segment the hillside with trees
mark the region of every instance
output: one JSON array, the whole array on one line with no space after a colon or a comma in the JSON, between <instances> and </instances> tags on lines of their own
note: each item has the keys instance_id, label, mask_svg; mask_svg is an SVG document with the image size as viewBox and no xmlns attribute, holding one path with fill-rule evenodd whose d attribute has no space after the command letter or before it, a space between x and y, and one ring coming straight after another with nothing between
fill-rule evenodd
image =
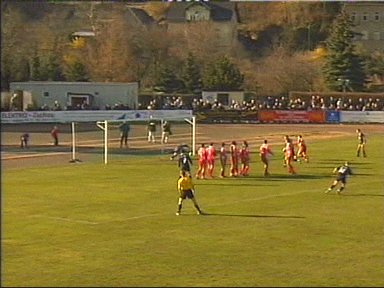
<instances>
[{"instance_id":1,"label":"hillside with trees","mask_svg":"<svg viewBox=\"0 0 384 288\"><path fill-rule=\"evenodd\" d=\"M328 47L333 23L341 11L340 2L237 2L236 11L239 21L237 28L239 41L228 52L219 48L214 30L204 23L199 23L195 25L187 43L175 34L168 33L165 28L166 20L165 16L170 4L159 2L145 2L135 5L124 2L78 1L1 1L2 26L1 37L2 41L1 50L1 91L7 91L10 82L36 80L69 81L128 82L138 81L142 90L172 93L198 93L203 89L220 89L237 90L242 89L264 95L285 95L290 91L325 91L341 88L336 85L327 85L328 77L322 71L327 59L324 50ZM132 23L128 14L131 7L145 10L155 21L156 25L145 27ZM359 77L363 79L379 70L376 65L383 65L382 55L375 55L375 59L366 54L362 59L365 64L361 67ZM92 31L96 36L83 38L73 38L72 33L77 31ZM356 89L364 90L361 79Z\"/></svg>"}]
</instances>

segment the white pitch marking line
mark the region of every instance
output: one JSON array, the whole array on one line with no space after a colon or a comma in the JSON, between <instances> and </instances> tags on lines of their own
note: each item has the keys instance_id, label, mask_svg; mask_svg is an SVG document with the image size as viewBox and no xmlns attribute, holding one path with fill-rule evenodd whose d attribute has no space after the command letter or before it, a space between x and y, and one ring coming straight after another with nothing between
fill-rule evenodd
<instances>
[{"instance_id":1,"label":"white pitch marking line","mask_svg":"<svg viewBox=\"0 0 384 288\"><path fill-rule=\"evenodd\" d=\"M29 217L37 217L63 221L79 223L86 224L94 225L105 224L115 222L123 222L131 220L157 216L168 215L168 213L164 214L165 213L156 213L154 214L148 214L130 217L122 219L113 220L101 222L94 222L83 220L79 220L61 217L57 217L38 215L33 215ZM299 191L301 192L288 193L284 193L276 195L270 195L253 198L239 200L230 202L231 203L222 203L214 205L206 206L207 207L216 207L251 201L256 201L274 198L282 196L289 196L296 195L308 192L306 191Z\"/></svg>"},{"instance_id":2,"label":"white pitch marking line","mask_svg":"<svg viewBox=\"0 0 384 288\"><path fill-rule=\"evenodd\" d=\"M12 154L12 156L6 156L1 158L1 160L17 159L22 158L40 157L47 156L53 156L69 154L71 152L55 152L51 153L44 153L28 154L26 155Z\"/></svg>"},{"instance_id":3,"label":"white pitch marking line","mask_svg":"<svg viewBox=\"0 0 384 288\"><path fill-rule=\"evenodd\" d=\"M56 217L40 215L33 215L29 217L36 217L49 219L77 223L85 224L94 225L106 224L114 222L124 222L132 220L151 217L158 216L162 216L169 215L169 213L156 213L154 214L148 214L130 217L126 218L100 222L94 222L83 220L79 220L68 218L60 217ZM285 193L277 195L271 195L258 197L256 198L244 199L236 201L233 201L229 203L221 203L216 205L206 206L209 207L215 207L235 204L244 202L264 200L282 196L289 196L301 194L306 192L308 191L300 191L302 192L286 193Z\"/></svg>"},{"instance_id":4,"label":"white pitch marking line","mask_svg":"<svg viewBox=\"0 0 384 288\"><path fill-rule=\"evenodd\" d=\"M55 220L70 222L85 224L96 225L101 223L95 222L94 222L83 220L79 220L68 218L61 217L57 217L41 215L32 215L29 217L34 217L50 219Z\"/></svg>"},{"instance_id":5,"label":"white pitch marking line","mask_svg":"<svg viewBox=\"0 0 384 288\"><path fill-rule=\"evenodd\" d=\"M310 192L312 192L312 190L310 191L302 191L290 193L284 193L276 195L270 195L257 197L255 198L245 199L234 201L227 203L222 203L214 205L206 206L204 207L216 207L230 205L245 202L253 201L257 201L274 198L282 196L291 196L305 193ZM170 214L168 213L158 213L156 214L150 214L138 216L130 217L124 219L114 220L101 222L98 224L105 224L113 222L123 222L131 220L145 218L155 216L164 216ZM348 187L353 186L358 186L358 184L356 183L352 183L348 185ZM324 190L325 192L325 187Z\"/></svg>"},{"instance_id":6,"label":"white pitch marking line","mask_svg":"<svg viewBox=\"0 0 384 288\"><path fill-rule=\"evenodd\" d=\"M236 201L233 201L229 203L222 203L214 205L206 206L207 207L215 207L229 205L243 202L256 201L268 199L283 196L290 196L300 194L307 192L308 191L300 191L302 192L286 193L285 193L277 195L271 195L258 197L256 198L244 199ZM156 214L150 214L137 216L125 218L125 219L114 220L101 222L98 224L105 224L113 222L123 222L136 219L145 218L155 216L161 216L168 215L168 213L166 214L162 213L158 213Z\"/></svg>"}]
</instances>

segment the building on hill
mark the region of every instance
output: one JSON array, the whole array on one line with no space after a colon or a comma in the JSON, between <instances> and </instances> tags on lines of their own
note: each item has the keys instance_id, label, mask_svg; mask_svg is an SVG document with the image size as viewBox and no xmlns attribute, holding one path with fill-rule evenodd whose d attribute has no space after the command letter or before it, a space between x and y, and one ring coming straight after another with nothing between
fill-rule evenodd
<instances>
[{"instance_id":1,"label":"building on hill","mask_svg":"<svg viewBox=\"0 0 384 288\"><path fill-rule=\"evenodd\" d=\"M156 21L150 16L149 16L145 10L136 7L132 7L128 6L124 7L124 18L127 23L132 29L139 30L143 29L146 30L156 25ZM77 47L83 47L85 44L87 38L91 38L96 36L96 32L89 30L81 30L71 33L71 39L72 43ZM112 19L107 18L103 18L102 21L107 22Z\"/></svg>"},{"instance_id":2,"label":"building on hill","mask_svg":"<svg viewBox=\"0 0 384 288\"><path fill-rule=\"evenodd\" d=\"M355 26L353 29L356 32L360 34L355 36L355 43L362 46L364 48L369 52L379 51L384 53L384 2L380 1L348 1L344 3L344 8L346 12L350 15L352 21Z\"/></svg>"},{"instance_id":3,"label":"building on hill","mask_svg":"<svg viewBox=\"0 0 384 288\"><path fill-rule=\"evenodd\" d=\"M126 20L134 27L147 29L147 28L155 25L156 23L155 21L145 10L133 7L131 7L127 6Z\"/></svg>"},{"instance_id":4,"label":"building on hill","mask_svg":"<svg viewBox=\"0 0 384 288\"><path fill-rule=\"evenodd\" d=\"M184 35L188 38L194 23L206 23L207 27L212 27L217 33L218 42L221 49L231 48L237 39L237 26L238 20L235 3L231 2L208 2L200 1L198 2L195 1L191 2L175 2L171 3L165 17L166 24L168 32L175 32L182 31Z\"/></svg>"}]
</instances>

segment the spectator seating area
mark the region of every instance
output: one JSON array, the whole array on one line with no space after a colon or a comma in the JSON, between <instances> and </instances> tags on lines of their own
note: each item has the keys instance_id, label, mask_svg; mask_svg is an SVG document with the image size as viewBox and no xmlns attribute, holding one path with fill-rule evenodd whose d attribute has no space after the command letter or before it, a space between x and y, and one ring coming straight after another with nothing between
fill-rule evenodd
<instances>
[{"instance_id":1,"label":"spectator seating area","mask_svg":"<svg viewBox=\"0 0 384 288\"><path fill-rule=\"evenodd\" d=\"M357 99L345 97L336 97L330 96L326 97L322 97L318 95L312 95L307 101L299 97L291 98L283 96L279 97L274 97L270 96L257 98L239 102L234 100L230 101L229 105L225 105L217 101L211 102L198 97L190 98L192 97L184 98L180 96L170 96L162 98L154 98L144 103L139 102L138 110L162 110L183 109L197 111L214 111L237 110L246 111L269 110L314 110L361 111L384 111L384 98L361 97ZM62 108L56 100L53 107L45 105L37 109L31 106L26 109L29 111L49 111L72 110L132 110L129 106L119 103L112 105L107 105L104 107L92 107L85 103L79 104L75 106L67 106ZM11 111L18 111L11 107ZM9 111L3 109L1 111Z\"/></svg>"}]
</instances>

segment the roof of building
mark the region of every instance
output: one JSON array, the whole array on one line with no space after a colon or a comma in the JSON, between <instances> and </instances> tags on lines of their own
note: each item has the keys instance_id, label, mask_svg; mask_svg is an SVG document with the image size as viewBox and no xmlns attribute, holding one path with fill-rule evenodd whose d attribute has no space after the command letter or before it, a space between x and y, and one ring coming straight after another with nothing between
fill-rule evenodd
<instances>
[{"instance_id":1,"label":"roof of building","mask_svg":"<svg viewBox=\"0 0 384 288\"><path fill-rule=\"evenodd\" d=\"M20 85L36 85L57 86L69 86L74 85L89 86L100 85L104 86L104 85L108 86L117 85L130 85L128 86L134 85L138 85L138 82L81 82L61 81L27 81L23 82L11 82L10 84L11 86Z\"/></svg>"},{"instance_id":2,"label":"roof of building","mask_svg":"<svg viewBox=\"0 0 384 288\"><path fill-rule=\"evenodd\" d=\"M95 32L91 31L79 31L72 33L72 36L86 37L90 37L95 36Z\"/></svg>"},{"instance_id":3,"label":"roof of building","mask_svg":"<svg viewBox=\"0 0 384 288\"><path fill-rule=\"evenodd\" d=\"M147 14L147 12L142 9L134 8L135 7L130 7L126 10L128 11L128 20L129 22L130 20L131 24L141 25L148 26L146 25L151 25L155 23L155 21L152 17Z\"/></svg>"},{"instance_id":4,"label":"roof of building","mask_svg":"<svg viewBox=\"0 0 384 288\"><path fill-rule=\"evenodd\" d=\"M230 21L233 19L235 12L235 3L231 2L177 2L173 2L170 6L166 16L167 21L172 22L187 22L185 15L185 10L194 5L201 5L205 7L211 11L211 21Z\"/></svg>"}]
</instances>

